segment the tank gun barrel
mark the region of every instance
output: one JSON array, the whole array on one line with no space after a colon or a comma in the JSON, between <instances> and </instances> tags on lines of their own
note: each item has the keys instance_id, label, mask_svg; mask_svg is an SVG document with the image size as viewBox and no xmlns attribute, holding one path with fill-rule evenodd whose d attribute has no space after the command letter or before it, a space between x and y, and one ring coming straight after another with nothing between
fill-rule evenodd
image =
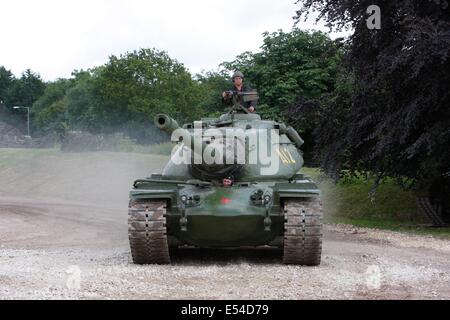
<instances>
[{"instance_id":1,"label":"tank gun barrel","mask_svg":"<svg viewBox=\"0 0 450 320\"><path fill-rule=\"evenodd\" d=\"M172 135L176 130L176 135L171 137L178 141L183 141L184 145L191 149L195 151L194 144L194 138L192 134L187 130L179 126L177 121L165 114L159 114L154 117L154 122L157 128Z\"/></svg>"},{"instance_id":2,"label":"tank gun barrel","mask_svg":"<svg viewBox=\"0 0 450 320\"><path fill-rule=\"evenodd\" d=\"M155 124L157 128L161 130L170 134L171 134L176 130L181 128L177 122L177 121L165 114L159 114L155 116L154 121Z\"/></svg>"}]
</instances>

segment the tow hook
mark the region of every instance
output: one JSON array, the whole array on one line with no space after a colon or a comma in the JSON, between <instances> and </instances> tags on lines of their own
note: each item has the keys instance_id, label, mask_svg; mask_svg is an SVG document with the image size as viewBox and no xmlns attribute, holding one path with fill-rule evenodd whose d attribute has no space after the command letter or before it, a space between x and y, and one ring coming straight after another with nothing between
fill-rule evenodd
<instances>
[{"instance_id":1,"label":"tow hook","mask_svg":"<svg viewBox=\"0 0 450 320\"><path fill-rule=\"evenodd\" d=\"M180 230L183 232L187 232L187 227L188 221L186 212L185 205L186 204L182 203L181 208L181 215L182 217L180 219Z\"/></svg>"},{"instance_id":2,"label":"tow hook","mask_svg":"<svg viewBox=\"0 0 450 320\"><path fill-rule=\"evenodd\" d=\"M266 215L264 221L264 231L268 232L272 231L271 230L272 221L269 215L270 209L270 204L268 203L267 202L265 206L266 210Z\"/></svg>"}]
</instances>

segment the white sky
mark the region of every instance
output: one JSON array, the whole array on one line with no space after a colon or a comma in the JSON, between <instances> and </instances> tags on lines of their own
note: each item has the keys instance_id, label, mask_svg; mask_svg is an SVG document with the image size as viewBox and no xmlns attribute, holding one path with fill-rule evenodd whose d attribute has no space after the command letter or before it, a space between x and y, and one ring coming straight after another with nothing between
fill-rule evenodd
<instances>
[{"instance_id":1,"label":"white sky","mask_svg":"<svg viewBox=\"0 0 450 320\"><path fill-rule=\"evenodd\" d=\"M45 81L69 77L74 69L85 69L104 64L112 54L118 55L141 48L155 48L166 51L169 55L185 65L192 73L216 69L221 62L233 60L237 55L245 51L257 51L262 44L262 35L263 31L291 30L294 22L292 18L299 6L294 4L295 0L184 0L161 1L137 0L0 0L0 64L18 76L28 68L40 74ZM320 29L328 33L328 28L316 25L311 18L311 22L298 24L301 29ZM332 38L343 35L333 33Z\"/></svg>"}]
</instances>

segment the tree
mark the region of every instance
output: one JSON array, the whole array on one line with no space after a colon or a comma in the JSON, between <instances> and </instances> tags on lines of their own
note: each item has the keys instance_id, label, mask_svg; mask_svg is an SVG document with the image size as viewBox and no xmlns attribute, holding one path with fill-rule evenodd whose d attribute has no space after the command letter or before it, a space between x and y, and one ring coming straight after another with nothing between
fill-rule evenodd
<instances>
[{"instance_id":1,"label":"tree","mask_svg":"<svg viewBox=\"0 0 450 320\"><path fill-rule=\"evenodd\" d=\"M5 67L1 66L0 69L0 112L1 120L10 122L11 118L12 108L6 103L9 99L8 93L11 87L15 80L15 78L11 71L7 70Z\"/></svg>"},{"instance_id":2,"label":"tree","mask_svg":"<svg viewBox=\"0 0 450 320\"><path fill-rule=\"evenodd\" d=\"M39 129L39 130L47 135L54 135L60 138L64 136L68 128L67 111L67 98L63 98L55 101L45 108L40 111L38 115L35 119L35 124Z\"/></svg>"},{"instance_id":3,"label":"tree","mask_svg":"<svg viewBox=\"0 0 450 320\"><path fill-rule=\"evenodd\" d=\"M183 119L193 118L191 114L195 113L199 100L199 88L183 65L168 56L166 52L161 52L154 49L142 49L118 57L112 56L107 64L98 70L98 80L95 86L103 98L104 106L108 109L104 116L106 121L112 124L119 123L136 115L152 118L156 114L160 112L166 112ZM116 119L108 118L113 114Z\"/></svg>"},{"instance_id":4,"label":"tree","mask_svg":"<svg viewBox=\"0 0 450 320\"><path fill-rule=\"evenodd\" d=\"M337 179L344 174L357 174L363 172L370 172L376 175L378 181L385 176L395 177L411 186L418 182L441 179L450 171L450 86L450 9L448 1L435 0L431 1L376 1L381 10L381 30L369 29L366 22L367 8L374 3L368 0L344 0L330 1L304 0L298 13L297 20L314 9L320 12L319 18L325 18L331 28L351 27L354 31L348 40L348 52L346 56L346 71L353 79L352 91L349 106L340 105L341 110L325 109L328 115L340 128L322 126L318 141L322 154L322 168ZM450 197L446 194L447 202ZM446 208L450 211L449 203Z\"/></svg>"},{"instance_id":5,"label":"tree","mask_svg":"<svg viewBox=\"0 0 450 320\"><path fill-rule=\"evenodd\" d=\"M346 169L353 172L370 170L380 176L387 175L410 178L414 180L424 178L431 173L436 174L449 171L450 119L450 91L448 85L450 81L450 48L449 9L446 1L378 1L382 14L382 30L369 30L366 24L366 11L372 1L321 1L305 0L299 16L309 10L319 10L321 16L326 18L331 27L342 27L349 24L355 31L349 40L349 49L346 58L348 73L354 76L352 103L342 130L333 140L340 142L341 146L338 151L330 144L321 146L329 151L323 163L324 170L332 174L337 175Z\"/></svg>"},{"instance_id":6,"label":"tree","mask_svg":"<svg viewBox=\"0 0 450 320\"><path fill-rule=\"evenodd\" d=\"M194 80L182 64L169 57L167 53L153 49L143 49L127 53L118 57L113 55L105 65L85 71L75 71L72 79L58 81L49 85L44 94L35 105L36 113L36 123L44 132L64 129L87 131L96 134L105 133L122 132L142 143L159 142L168 138L153 126L153 117L157 114L162 112L167 113L181 122L192 120L204 114L200 103L206 95L205 88L198 82Z\"/></svg>"},{"instance_id":7,"label":"tree","mask_svg":"<svg viewBox=\"0 0 450 320\"><path fill-rule=\"evenodd\" d=\"M231 82L229 74L224 70L217 72L209 71L202 74L197 74L196 79L200 85L202 92L201 98L200 107L204 112L210 116L218 116L224 111L225 107L222 101L222 92L229 89Z\"/></svg>"},{"instance_id":8,"label":"tree","mask_svg":"<svg viewBox=\"0 0 450 320\"><path fill-rule=\"evenodd\" d=\"M0 101L4 103L7 99L7 93L10 88L12 85L15 78L11 71L7 70L4 66L0 66Z\"/></svg>"},{"instance_id":9,"label":"tree","mask_svg":"<svg viewBox=\"0 0 450 320\"><path fill-rule=\"evenodd\" d=\"M7 93L7 98L6 103L10 106L16 105L29 107L31 108L34 103L44 92L46 86L39 74L32 72L29 68L26 71L22 73L21 77L13 82Z\"/></svg>"},{"instance_id":10,"label":"tree","mask_svg":"<svg viewBox=\"0 0 450 320\"><path fill-rule=\"evenodd\" d=\"M74 79L74 85L69 88L66 93L67 101L67 118L68 124L71 129L78 130L88 131L92 133L100 133L105 132L105 124L100 113L102 101L102 97L96 89L96 82L98 78L98 70L96 69L86 71L77 71L73 73Z\"/></svg>"},{"instance_id":11,"label":"tree","mask_svg":"<svg viewBox=\"0 0 450 320\"><path fill-rule=\"evenodd\" d=\"M254 54L246 52L237 57L235 61L222 64L227 70L243 70L248 82L258 89L260 96L260 104L267 105L279 115L285 112L286 108L300 98L317 99L324 93L332 91L334 87L334 81L336 74L336 66L339 59L339 53L336 45L328 36L321 32L309 32L298 29L294 29L288 33L281 31L263 34L264 38L260 52Z\"/></svg>"},{"instance_id":12,"label":"tree","mask_svg":"<svg viewBox=\"0 0 450 320\"><path fill-rule=\"evenodd\" d=\"M42 134L53 134L62 135L68 126L67 104L67 100L66 96L69 89L73 87L75 82L74 79L59 79L48 84L44 91L43 95L33 104L32 111L34 132Z\"/></svg>"},{"instance_id":13,"label":"tree","mask_svg":"<svg viewBox=\"0 0 450 320\"><path fill-rule=\"evenodd\" d=\"M189 73L182 64L168 56L167 52L162 52L155 49L142 49L118 57L112 56L106 65L96 69L94 73L93 90L99 98L99 102L95 107L96 118L102 125L102 130L111 131L119 128L142 141L151 139L155 137L155 131L153 127L153 117L157 114L162 112L167 113L181 121L191 120L203 112L199 107L201 92L199 85L194 81Z\"/></svg>"},{"instance_id":14,"label":"tree","mask_svg":"<svg viewBox=\"0 0 450 320\"><path fill-rule=\"evenodd\" d=\"M19 128L24 132L26 132L27 121L24 115L27 112L23 110L14 110L12 106L22 106L31 108L34 103L43 93L46 85L45 84L38 74L35 73L28 69L22 75L19 79L15 78L11 72L0 66L0 112L3 121L6 121Z\"/></svg>"}]
</instances>

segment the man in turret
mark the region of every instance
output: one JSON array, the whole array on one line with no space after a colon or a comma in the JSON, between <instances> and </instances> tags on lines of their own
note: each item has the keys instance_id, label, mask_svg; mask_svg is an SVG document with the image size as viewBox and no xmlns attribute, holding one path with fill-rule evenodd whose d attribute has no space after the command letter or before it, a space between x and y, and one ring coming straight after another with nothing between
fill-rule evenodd
<instances>
[{"instance_id":1,"label":"man in turret","mask_svg":"<svg viewBox=\"0 0 450 320\"><path fill-rule=\"evenodd\" d=\"M230 95L230 91L246 92L250 92L254 91L248 86L244 85L244 76L242 72L238 71L237 71L233 74L232 81L234 85L233 88L228 91L224 91L222 95L223 99L222 99L225 104L230 105L233 103L232 95ZM238 102L242 105L247 108L249 112L255 112L256 110L256 100L245 102L244 101L242 96L238 97Z\"/></svg>"}]
</instances>

